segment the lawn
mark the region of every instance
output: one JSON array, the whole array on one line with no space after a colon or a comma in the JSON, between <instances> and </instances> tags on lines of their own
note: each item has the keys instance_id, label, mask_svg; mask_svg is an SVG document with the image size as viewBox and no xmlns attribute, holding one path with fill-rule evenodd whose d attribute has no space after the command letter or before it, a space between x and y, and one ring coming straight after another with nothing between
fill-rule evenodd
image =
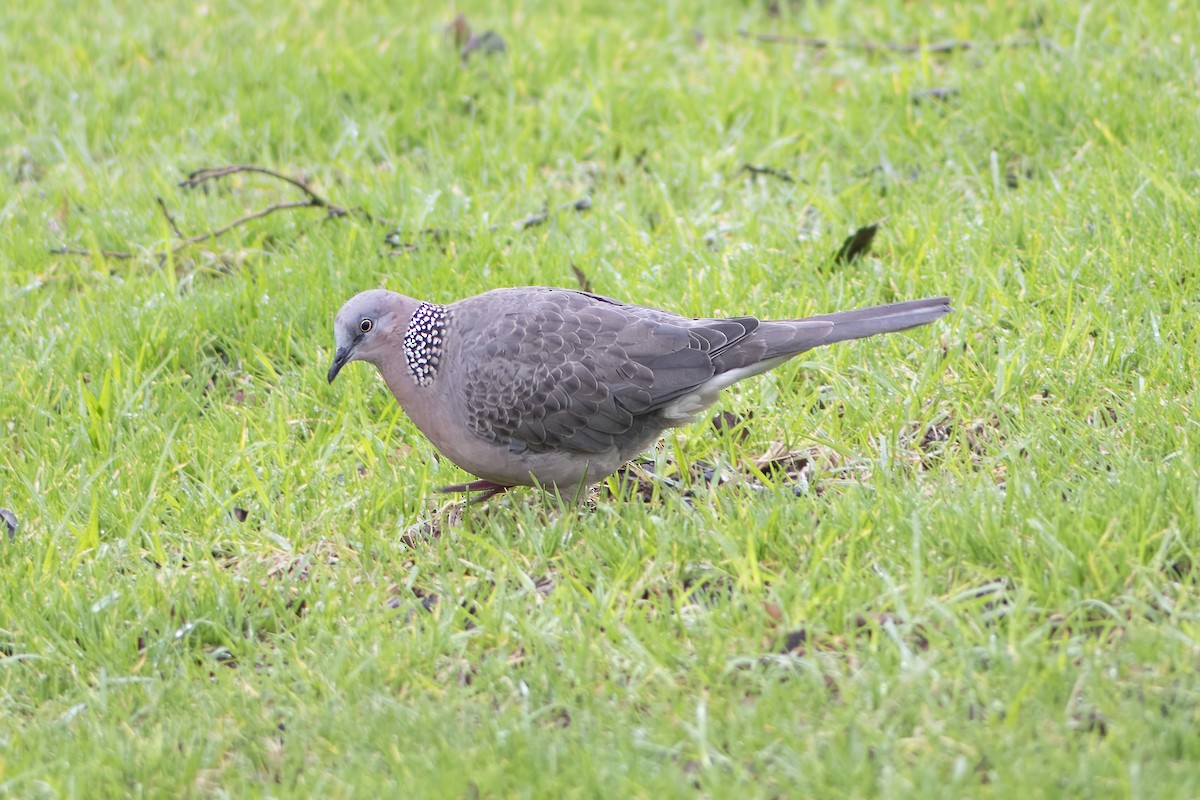
<instances>
[{"instance_id":1,"label":"lawn","mask_svg":"<svg viewBox=\"0 0 1200 800\"><path fill-rule=\"evenodd\" d=\"M88 5L49 0L0 8L0 359L0 508L0 794L16 797L1194 797L1200 795L1200 401L1196 389L1200 276L1200 9L1188 2L744 0L687 4L584 0L441 4L216 1L156 7L125 0ZM352 293L379 285L436 302L526 283L576 287L692 315L791 317L938 294L951 296L956 312L927 328L818 350L725 394L721 427L706 419L668 434L635 470L570 506L529 489L466 508L434 488L469 479L416 432L370 366L354 364L329 386L333 314ZM847 236L877 224L868 253L837 259ZM193 170L249 164L271 171L196 176Z\"/></svg>"}]
</instances>

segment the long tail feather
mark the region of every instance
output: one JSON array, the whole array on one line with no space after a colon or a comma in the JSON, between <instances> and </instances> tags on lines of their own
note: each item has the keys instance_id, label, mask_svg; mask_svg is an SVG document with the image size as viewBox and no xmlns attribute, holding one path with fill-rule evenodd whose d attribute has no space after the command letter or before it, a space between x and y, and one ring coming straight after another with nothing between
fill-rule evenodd
<instances>
[{"instance_id":1,"label":"long tail feather","mask_svg":"<svg viewBox=\"0 0 1200 800\"><path fill-rule=\"evenodd\" d=\"M951 311L949 297L935 297L810 317L809 320L831 322L834 326L828 337L822 341L821 345L862 338L882 333L892 333L924 325L934 321Z\"/></svg>"},{"instance_id":2,"label":"long tail feather","mask_svg":"<svg viewBox=\"0 0 1200 800\"><path fill-rule=\"evenodd\" d=\"M760 362L770 362L774 359L785 359L819 346L886 333L901 331L933 322L950 311L949 298L937 297L814 316L800 320L763 321L747 343L727 356L722 354L723 366L726 370L750 367ZM772 368L774 363L765 363L757 372Z\"/></svg>"}]
</instances>

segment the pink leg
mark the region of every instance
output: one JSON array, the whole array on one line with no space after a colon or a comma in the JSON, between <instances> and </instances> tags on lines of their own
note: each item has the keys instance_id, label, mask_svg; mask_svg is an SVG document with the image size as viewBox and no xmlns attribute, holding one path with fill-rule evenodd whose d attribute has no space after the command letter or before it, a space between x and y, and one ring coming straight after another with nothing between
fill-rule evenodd
<instances>
[{"instance_id":1,"label":"pink leg","mask_svg":"<svg viewBox=\"0 0 1200 800\"><path fill-rule=\"evenodd\" d=\"M482 479L474 481L440 487L436 491L440 493L447 493L468 492L468 502L482 502L507 491L511 486L505 485ZM481 493L481 496L473 498L469 496L474 492Z\"/></svg>"}]
</instances>

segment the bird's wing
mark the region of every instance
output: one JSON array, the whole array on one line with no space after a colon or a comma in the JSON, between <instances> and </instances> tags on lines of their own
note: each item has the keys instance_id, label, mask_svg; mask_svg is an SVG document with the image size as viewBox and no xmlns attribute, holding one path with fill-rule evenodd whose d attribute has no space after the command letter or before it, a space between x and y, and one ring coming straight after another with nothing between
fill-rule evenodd
<instances>
[{"instance_id":1,"label":"bird's wing","mask_svg":"<svg viewBox=\"0 0 1200 800\"><path fill-rule=\"evenodd\" d=\"M456 318L478 320L461 331L457 349L466 376L461 389L471 431L490 442L508 445L513 452L565 449L595 454L638 440L653 422L654 411L710 380L719 369L713 361L753 333L760 323L753 317L718 320L693 320L570 290L526 289L491 293L463 302L479 304L455 313Z\"/></svg>"}]
</instances>

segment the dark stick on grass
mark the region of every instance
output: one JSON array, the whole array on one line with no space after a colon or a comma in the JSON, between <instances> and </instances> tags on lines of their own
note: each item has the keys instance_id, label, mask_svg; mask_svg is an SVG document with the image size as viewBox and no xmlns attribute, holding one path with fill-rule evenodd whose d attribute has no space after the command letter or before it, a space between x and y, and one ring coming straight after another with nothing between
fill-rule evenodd
<instances>
[{"instance_id":1,"label":"dark stick on grass","mask_svg":"<svg viewBox=\"0 0 1200 800\"><path fill-rule=\"evenodd\" d=\"M187 238L180 229L174 217L170 212L161 196L156 196L156 201L159 207L176 237L183 239Z\"/></svg>"},{"instance_id":2,"label":"dark stick on grass","mask_svg":"<svg viewBox=\"0 0 1200 800\"><path fill-rule=\"evenodd\" d=\"M795 183L795 179L791 175L784 171L768 166L762 166L746 163L742 166L741 171L749 173L755 176L761 175L777 178L787 183Z\"/></svg>"},{"instance_id":3,"label":"dark stick on grass","mask_svg":"<svg viewBox=\"0 0 1200 800\"><path fill-rule=\"evenodd\" d=\"M160 260L169 254L175 254L190 246L213 240L242 225L281 211L304 208L323 208L326 212L326 220L350 215L351 210L333 203L315 191L307 182L295 179L276 171L254 165L241 164L214 168L207 168L194 171L178 184L182 188L195 188L205 183L239 173L252 173L264 175L287 183L303 192L307 199L275 203L241 216L228 223L194 236L185 236L161 197L156 198L157 203L177 239L173 246L157 253ZM99 255L109 259L124 260L134 258L136 254L132 252L103 250L97 251L64 246L50 250L51 254L87 257Z\"/></svg>"},{"instance_id":4,"label":"dark stick on grass","mask_svg":"<svg viewBox=\"0 0 1200 800\"><path fill-rule=\"evenodd\" d=\"M204 233L185 239L182 244L184 246L198 243L221 236L234 228L256 219L262 218L279 211L296 208L314 207L313 203L306 201L294 201L272 204L264 208L238 218L225 225ZM176 252L182 247L175 247Z\"/></svg>"},{"instance_id":5,"label":"dark stick on grass","mask_svg":"<svg viewBox=\"0 0 1200 800\"><path fill-rule=\"evenodd\" d=\"M571 263L571 269L579 287L582 291L590 293L593 291L592 283L586 274L575 263Z\"/></svg>"},{"instance_id":6,"label":"dark stick on grass","mask_svg":"<svg viewBox=\"0 0 1200 800\"><path fill-rule=\"evenodd\" d=\"M276 204L280 207L273 209L313 206L327 209L328 217L341 217L350 213L348 209L331 203L325 198L315 192L307 182L293 178L273 170L255 165L231 165L223 167L199 169L189 174L187 178L177 185L184 188L194 188L208 181L243 172L262 174L287 183L301 190L310 200L306 203ZM266 214L245 216L246 221Z\"/></svg>"},{"instance_id":7,"label":"dark stick on grass","mask_svg":"<svg viewBox=\"0 0 1200 800\"><path fill-rule=\"evenodd\" d=\"M116 260L126 260L134 258L136 254L131 252L122 251L100 250L94 252L90 250L64 246L50 249L50 254L55 255L67 255L83 257L90 257L97 254L109 259Z\"/></svg>"}]
</instances>

